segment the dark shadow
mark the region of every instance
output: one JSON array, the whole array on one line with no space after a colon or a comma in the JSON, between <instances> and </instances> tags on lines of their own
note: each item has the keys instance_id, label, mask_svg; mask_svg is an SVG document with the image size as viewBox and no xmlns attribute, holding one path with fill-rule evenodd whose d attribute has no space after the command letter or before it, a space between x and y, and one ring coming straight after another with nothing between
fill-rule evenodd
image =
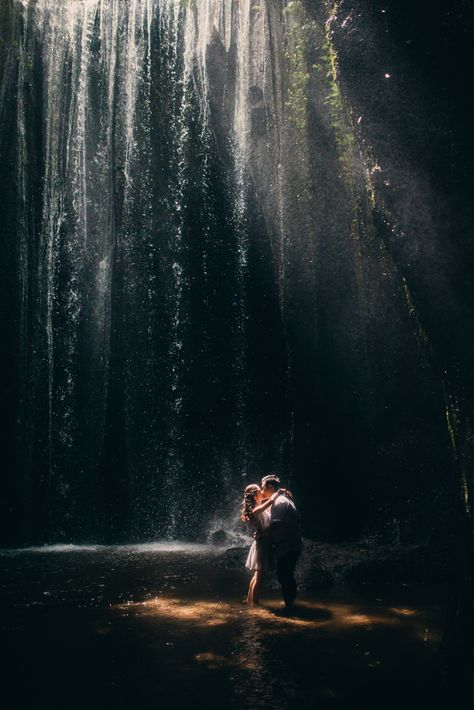
<instances>
[{"instance_id":1,"label":"dark shadow","mask_svg":"<svg viewBox=\"0 0 474 710\"><path fill-rule=\"evenodd\" d=\"M326 621L333 618L333 614L329 610L319 607L308 606L301 603L297 603L289 609L285 608L272 609L268 610L276 616L286 618L295 618L307 621Z\"/></svg>"}]
</instances>

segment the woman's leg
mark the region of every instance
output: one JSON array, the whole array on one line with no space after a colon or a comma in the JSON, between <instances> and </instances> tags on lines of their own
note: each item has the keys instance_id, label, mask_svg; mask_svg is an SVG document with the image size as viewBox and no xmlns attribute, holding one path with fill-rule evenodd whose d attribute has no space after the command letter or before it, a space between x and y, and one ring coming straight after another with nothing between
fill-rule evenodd
<instances>
[{"instance_id":1,"label":"woman's leg","mask_svg":"<svg viewBox=\"0 0 474 710\"><path fill-rule=\"evenodd\" d=\"M265 573L261 570L257 570L254 576L253 595L252 593L253 599L253 604L258 604L259 602L261 586L265 576Z\"/></svg>"},{"instance_id":2,"label":"woman's leg","mask_svg":"<svg viewBox=\"0 0 474 710\"><path fill-rule=\"evenodd\" d=\"M253 598L253 594L256 578L256 574L258 573L255 573L252 578L250 582L247 596L246 600L248 604L252 604L254 603Z\"/></svg>"}]
</instances>

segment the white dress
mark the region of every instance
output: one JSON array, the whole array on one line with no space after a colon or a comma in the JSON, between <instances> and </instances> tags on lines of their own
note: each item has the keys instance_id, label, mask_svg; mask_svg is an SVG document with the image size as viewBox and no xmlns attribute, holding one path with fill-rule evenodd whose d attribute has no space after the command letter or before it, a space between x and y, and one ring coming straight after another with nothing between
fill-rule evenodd
<instances>
[{"instance_id":1,"label":"white dress","mask_svg":"<svg viewBox=\"0 0 474 710\"><path fill-rule=\"evenodd\" d=\"M267 571L273 568L274 564L273 557L273 543L270 536L266 536L255 539L249 551L245 567L252 571ZM255 532L259 533L267 529L270 523L270 512L268 508L261 513L251 517L249 523Z\"/></svg>"}]
</instances>

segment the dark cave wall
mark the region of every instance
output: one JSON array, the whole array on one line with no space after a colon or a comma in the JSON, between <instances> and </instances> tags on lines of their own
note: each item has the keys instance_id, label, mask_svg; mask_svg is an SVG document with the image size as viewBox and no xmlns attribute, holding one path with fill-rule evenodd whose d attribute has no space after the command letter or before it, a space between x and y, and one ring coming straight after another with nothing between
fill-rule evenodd
<instances>
[{"instance_id":1,"label":"dark cave wall","mask_svg":"<svg viewBox=\"0 0 474 710\"><path fill-rule=\"evenodd\" d=\"M461 1L447 4L421 2L414 5L404 2L343 2L337 4L337 13L332 26L332 39L337 52L340 84L345 97L361 150L372 170L372 183L376 198L375 213L380 234L410 293L411 310L428 361L441 386L453 452L453 467L446 466L446 480L457 488L458 505L466 516L465 524L472 529L471 504L473 477L472 421L474 400L472 358L474 347L472 316L474 301L472 270L474 253L472 235L473 143L466 89L470 79L469 39L474 29L472 4Z\"/></svg>"},{"instance_id":2,"label":"dark cave wall","mask_svg":"<svg viewBox=\"0 0 474 710\"><path fill-rule=\"evenodd\" d=\"M288 253L285 312L291 358L294 413L294 477L304 499L313 500L312 519L305 522L314 535L367 536L371 539L410 540L425 536L452 537L457 526L456 476L451 434L457 417L456 395L447 382L431 332L443 333L447 320L452 328L467 311L459 292L454 299L446 292L447 273L443 251L447 251L446 215L437 206L450 200L437 191L437 169L412 171L419 152L424 150L416 136L425 136L433 118L421 99L412 100L402 81L394 102L403 132L391 128L387 78L379 76L372 52L380 53L386 46L361 10L329 3L283 3L282 53L285 58L283 75L285 200ZM434 291L431 323L425 323L417 291L423 283ZM406 251L420 264L416 281L401 257L399 215L403 216ZM437 321L437 302L442 293L451 304ZM402 53L388 41L387 49L403 63ZM375 122L377 143L363 131ZM463 345L450 346L469 355L469 337ZM370 54L361 73L359 53ZM382 157L389 153L394 158L386 169ZM463 258L458 253L452 260L462 270ZM386 208L398 200L398 212ZM416 119L406 110L411 101ZM440 137L446 125L441 122L438 128ZM417 74L422 85L422 67Z\"/></svg>"}]
</instances>

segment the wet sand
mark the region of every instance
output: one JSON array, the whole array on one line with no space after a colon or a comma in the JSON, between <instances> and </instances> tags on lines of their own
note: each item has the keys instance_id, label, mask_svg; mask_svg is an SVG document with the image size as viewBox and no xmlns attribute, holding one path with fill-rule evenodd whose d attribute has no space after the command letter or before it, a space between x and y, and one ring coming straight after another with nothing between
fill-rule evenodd
<instances>
[{"instance_id":1,"label":"wet sand","mask_svg":"<svg viewBox=\"0 0 474 710\"><path fill-rule=\"evenodd\" d=\"M338 589L301 595L293 617L283 616L278 592L269 587L264 592L261 608L250 609L243 603L248 577L244 570L224 569L214 562L222 550L198 546L147 546L114 548L54 548L47 551L0 552L2 571L2 611L0 623L5 657L3 664L3 696L12 698L9 708L140 708L183 707L234 708L403 708L435 706L439 696L437 654L445 620L446 590L419 587Z\"/></svg>"}]
</instances>

